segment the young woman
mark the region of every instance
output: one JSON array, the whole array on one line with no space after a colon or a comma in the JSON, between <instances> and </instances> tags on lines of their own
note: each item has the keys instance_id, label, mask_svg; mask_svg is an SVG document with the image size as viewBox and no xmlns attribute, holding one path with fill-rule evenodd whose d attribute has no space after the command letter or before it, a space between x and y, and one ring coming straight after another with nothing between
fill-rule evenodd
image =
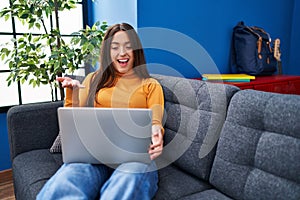
<instances>
[{"instance_id":1,"label":"young woman","mask_svg":"<svg viewBox=\"0 0 300 200\"><path fill-rule=\"evenodd\" d=\"M115 169L113 169L108 166L101 164L96 165L84 163L63 164L53 177L47 182L38 195L36 199L57 199L61 198L72 199L94 199L99 197L106 200L110 199L114 199L118 200L125 199L131 200L150 199L154 196L157 190L158 177L154 160L157 157L162 153L163 147L163 131L162 122L164 103L162 87L155 79L151 78L147 70L144 54L139 38L133 27L126 23L122 23L110 27L107 31L102 44L100 58L100 68L96 72L89 74L81 84L76 80L65 77L56 79L66 88L66 93L65 106L115 107L142 108L151 108L153 117L152 136L152 143L149 147L149 155L152 161L151 164L147 164L135 162L122 164Z\"/></svg>"}]
</instances>

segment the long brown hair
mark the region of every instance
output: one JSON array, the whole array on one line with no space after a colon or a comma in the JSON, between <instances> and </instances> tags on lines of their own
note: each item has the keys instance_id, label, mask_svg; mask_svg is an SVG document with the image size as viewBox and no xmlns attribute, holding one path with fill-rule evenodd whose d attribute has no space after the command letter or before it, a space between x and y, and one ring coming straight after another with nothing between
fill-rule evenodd
<instances>
[{"instance_id":1,"label":"long brown hair","mask_svg":"<svg viewBox=\"0 0 300 200\"><path fill-rule=\"evenodd\" d=\"M111 44L113 37L117 32L122 31L126 31L133 49L134 59L133 69L137 76L141 78L149 78L150 76L146 66L145 55L139 38L136 32L132 26L126 23L122 23L120 24L116 24L110 27L106 32L101 46L100 59L100 66L98 70L94 74L91 80L88 98L87 101L87 106L92 107L94 106L94 102L96 94L100 89L107 87L111 87L114 85L117 75L111 59L110 52Z\"/></svg>"}]
</instances>

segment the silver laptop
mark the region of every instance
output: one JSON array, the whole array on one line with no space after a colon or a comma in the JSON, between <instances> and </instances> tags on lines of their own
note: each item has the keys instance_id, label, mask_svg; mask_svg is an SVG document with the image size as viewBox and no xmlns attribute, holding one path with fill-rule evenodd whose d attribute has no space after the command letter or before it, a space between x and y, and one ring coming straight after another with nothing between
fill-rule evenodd
<instances>
[{"instance_id":1,"label":"silver laptop","mask_svg":"<svg viewBox=\"0 0 300 200\"><path fill-rule=\"evenodd\" d=\"M148 149L151 142L152 114L151 109L117 108L107 108L67 107L62 107L58 109L58 116L62 145L62 150L63 162L67 163L78 162L97 164L101 163L106 164L119 164L127 162L139 162L150 163L150 158L148 153Z\"/></svg>"}]
</instances>

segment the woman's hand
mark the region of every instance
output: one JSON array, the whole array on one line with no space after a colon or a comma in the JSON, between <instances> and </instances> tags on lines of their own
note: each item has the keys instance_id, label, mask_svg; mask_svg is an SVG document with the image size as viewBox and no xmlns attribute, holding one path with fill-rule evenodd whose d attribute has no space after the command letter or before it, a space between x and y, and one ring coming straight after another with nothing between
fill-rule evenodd
<instances>
[{"instance_id":1,"label":"woman's hand","mask_svg":"<svg viewBox=\"0 0 300 200\"><path fill-rule=\"evenodd\" d=\"M84 88L84 87L78 80L74 80L69 77L57 77L56 80L61 83L63 88Z\"/></svg>"},{"instance_id":2,"label":"woman's hand","mask_svg":"<svg viewBox=\"0 0 300 200\"><path fill-rule=\"evenodd\" d=\"M151 144L148 152L150 155L150 159L153 160L158 157L158 156L162 154L163 148L163 136L161 131L161 127L158 125L153 125L152 128L152 144Z\"/></svg>"}]
</instances>

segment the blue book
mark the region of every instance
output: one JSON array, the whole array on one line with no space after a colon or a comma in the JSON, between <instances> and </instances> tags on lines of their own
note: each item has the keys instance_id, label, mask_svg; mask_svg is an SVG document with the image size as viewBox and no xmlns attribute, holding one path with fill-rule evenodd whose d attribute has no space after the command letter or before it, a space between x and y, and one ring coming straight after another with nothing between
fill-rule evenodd
<instances>
[{"instance_id":1,"label":"blue book","mask_svg":"<svg viewBox=\"0 0 300 200\"><path fill-rule=\"evenodd\" d=\"M217 79L211 80L204 77L201 79L204 81L219 82L249 82L252 80L248 79Z\"/></svg>"}]
</instances>

